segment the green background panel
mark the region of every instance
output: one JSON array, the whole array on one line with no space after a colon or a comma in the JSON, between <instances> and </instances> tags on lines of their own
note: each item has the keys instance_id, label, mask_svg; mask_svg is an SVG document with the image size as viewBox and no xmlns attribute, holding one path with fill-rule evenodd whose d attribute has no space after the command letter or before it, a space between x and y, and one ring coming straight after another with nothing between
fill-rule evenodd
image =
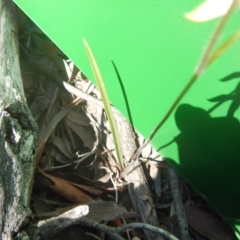
<instances>
[{"instance_id":1,"label":"green background panel","mask_svg":"<svg viewBox=\"0 0 240 240\"><path fill-rule=\"evenodd\" d=\"M144 0L127 0L123 1L111 0L14 0L30 17L75 63L94 83L92 71L83 45L82 38L87 40L98 63L112 103L129 119L126 104L113 63L117 68L125 89L129 104L134 126L147 138L158 123L189 79L218 20L200 24L187 21L182 15L198 5L202 1L192 0L179 1L167 0L150 1ZM211 114L206 112L216 104L207 100L223 94L229 94L238 86L239 78L224 82L220 81L223 77L240 70L240 45L238 41L227 53L213 64L201 77L182 101L183 106L178 108L179 118L173 114L154 139L152 143L174 168L210 202L229 223L232 217L231 224L237 226L237 222L240 218L240 211L239 204L240 198L239 185L240 153L239 123L240 111L237 97L228 101L223 101ZM239 12L235 12L231 18L219 41L218 45L239 29ZM226 117L227 113L235 103L237 107L232 115ZM167 147L162 147L173 140L175 141ZM227 202L222 193L226 190ZM179 124L184 126L182 130L178 128ZM193 150L198 156L194 157Z\"/></svg>"}]
</instances>

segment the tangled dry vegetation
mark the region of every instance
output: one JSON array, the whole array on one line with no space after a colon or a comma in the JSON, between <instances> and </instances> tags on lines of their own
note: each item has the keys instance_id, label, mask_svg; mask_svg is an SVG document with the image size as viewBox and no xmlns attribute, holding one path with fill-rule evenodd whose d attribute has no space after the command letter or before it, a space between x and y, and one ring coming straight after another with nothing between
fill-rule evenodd
<instances>
[{"instance_id":1,"label":"tangled dry vegetation","mask_svg":"<svg viewBox=\"0 0 240 240\"><path fill-rule=\"evenodd\" d=\"M123 180L120 176L121 173L116 163L116 157L110 129L101 104L99 93L95 87L71 61L23 14L18 13L19 30L20 60L25 93L28 105L39 127L39 144L37 152L38 165L36 170L31 201L31 207L36 222L41 220L42 226L40 231L48 235L45 239L162 239L205 239L218 240L234 239L231 230L189 186L177 177L150 145L143 150L141 157L141 163L135 163ZM115 114L121 136L124 153L124 157L127 162L131 159L131 155L145 140L137 133L133 129L116 109ZM76 222L74 218L77 210L87 216ZM54 227L49 231L49 222L52 222Z\"/></svg>"}]
</instances>

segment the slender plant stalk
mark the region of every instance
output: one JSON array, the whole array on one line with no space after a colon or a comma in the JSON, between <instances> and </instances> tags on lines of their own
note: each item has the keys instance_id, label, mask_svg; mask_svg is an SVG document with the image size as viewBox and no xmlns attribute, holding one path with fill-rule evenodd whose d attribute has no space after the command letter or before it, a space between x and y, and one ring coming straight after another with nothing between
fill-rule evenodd
<instances>
[{"instance_id":1,"label":"slender plant stalk","mask_svg":"<svg viewBox=\"0 0 240 240\"><path fill-rule=\"evenodd\" d=\"M197 64L196 68L193 75L192 76L189 81L180 93L179 95L173 103L163 118L156 127L145 142L137 151L133 159L138 159L142 151L150 142L158 131L168 119L182 99L199 77L203 73L209 62L209 59L212 59L211 54L216 43L229 18L231 15L237 3L237 0L236 0L232 2L232 3L226 14L223 16L218 25L213 33L201 58L200 59L199 64Z\"/></svg>"},{"instance_id":2,"label":"slender plant stalk","mask_svg":"<svg viewBox=\"0 0 240 240\"><path fill-rule=\"evenodd\" d=\"M220 57L225 53L227 49L231 47L240 37L240 30L239 30L233 34L222 44L215 50L211 56L208 61L207 67L211 65L216 59Z\"/></svg>"},{"instance_id":3,"label":"slender plant stalk","mask_svg":"<svg viewBox=\"0 0 240 240\"><path fill-rule=\"evenodd\" d=\"M125 163L123 159L122 148L117 126L111 107L110 103L105 86L99 69L95 59L91 50L86 40L84 39L83 38L84 45L94 74L98 88L100 92L104 107L110 126L113 137L114 142L117 155L117 162L122 172L125 167Z\"/></svg>"}]
</instances>

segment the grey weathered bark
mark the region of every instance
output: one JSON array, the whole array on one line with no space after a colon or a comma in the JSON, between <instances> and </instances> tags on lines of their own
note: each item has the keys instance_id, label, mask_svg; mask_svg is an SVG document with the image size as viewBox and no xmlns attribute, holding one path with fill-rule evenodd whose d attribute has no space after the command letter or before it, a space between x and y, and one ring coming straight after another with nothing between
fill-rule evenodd
<instances>
[{"instance_id":1,"label":"grey weathered bark","mask_svg":"<svg viewBox=\"0 0 240 240\"><path fill-rule=\"evenodd\" d=\"M86 205L81 205L67 211L60 215L56 217L52 217L52 218L46 220L42 220L37 223L32 225L28 228L28 232L30 237L30 239L48 239L55 235L55 234L72 225L78 223L81 218L87 215L89 211L89 207Z\"/></svg>"},{"instance_id":2,"label":"grey weathered bark","mask_svg":"<svg viewBox=\"0 0 240 240\"><path fill-rule=\"evenodd\" d=\"M168 178L170 185L173 200L176 214L177 218L180 236L180 239L183 240L189 240L190 238L189 234L188 227L187 219L185 210L183 205L182 198L180 191L179 183L177 174L176 173L172 168L168 167L167 170Z\"/></svg>"},{"instance_id":3,"label":"grey weathered bark","mask_svg":"<svg viewBox=\"0 0 240 240\"><path fill-rule=\"evenodd\" d=\"M158 227L160 226L154 206L154 204L148 184L140 162L139 160L136 160L131 170L127 176L127 178L130 182L128 185L128 189L132 204L139 215L142 222L148 224ZM127 160L129 160L132 154L137 148L135 140L133 136L133 131L131 126L129 122L122 116L117 116L116 120L120 134L121 141L124 155ZM147 240L163 240L162 236L151 231L144 229L144 233Z\"/></svg>"},{"instance_id":4,"label":"grey weathered bark","mask_svg":"<svg viewBox=\"0 0 240 240\"><path fill-rule=\"evenodd\" d=\"M0 56L1 60L0 69L0 239L12 239L13 234L17 233L24 224L28 223L31 212L29 208L29 202L31 194L31 188L35 165L35 150L37 139L37 126L27 106L22 84L22 80L20 71L17 34L17 30L13 0L0 0Z\"/></svg>"}]
</instances>

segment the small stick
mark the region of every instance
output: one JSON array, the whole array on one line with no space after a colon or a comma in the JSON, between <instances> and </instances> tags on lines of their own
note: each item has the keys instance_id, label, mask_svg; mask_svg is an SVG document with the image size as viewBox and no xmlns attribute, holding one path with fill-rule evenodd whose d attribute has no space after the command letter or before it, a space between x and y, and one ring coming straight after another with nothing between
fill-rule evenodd
<instances>
[{"instance_id":1,"label":"small stick","mask_svg":"<svg viewBox=\"0 0 240 240\"><path fill-rule=\"evenodd\" d=\"M86 218L82 218L81 220L80 218L80 223L86 226L92 227L96 229L109 235L112 239L117 240L122 240L125 238L122 238L119 234L129 229L139 228L144 229L146 229L159 234L165 237L169 240L180 240L168 232L160 228L153 226L149 224L141 223L131 223L117 227L110 227L99 223L93 220Z\"/></svg>"},{"instance_id":2,"label":"small stick","mask_svg":"<svg viewBox=\"0 0 240 240\"><path fill-rule=\"evenodd\" d=\"M62 214L57 217L52 217L52 218L40 221L37 223L30 226L27 230L29 234L30 239L42 239L40 240L48 239L57 233L66 228L74 224L80 220L83 217L87 215L89 211L89 207L86 205L81 205L79 206L74 208Z\"/></svg>"},{"instance_id":3,"label":"small stick","mask_svg":"<svg viewBox=\"0 0 240 240\"><path fill-rule=\"evenodd\" d=\"M188 226L187 222L186 213L184 208L180 191L179 187L179 183L177 175L174 170L170 167L167 167L168 178L170 185L172 195L178 223L181 240L189 240L190 238L188 230Z\"/></svg>"}]
</instances>

